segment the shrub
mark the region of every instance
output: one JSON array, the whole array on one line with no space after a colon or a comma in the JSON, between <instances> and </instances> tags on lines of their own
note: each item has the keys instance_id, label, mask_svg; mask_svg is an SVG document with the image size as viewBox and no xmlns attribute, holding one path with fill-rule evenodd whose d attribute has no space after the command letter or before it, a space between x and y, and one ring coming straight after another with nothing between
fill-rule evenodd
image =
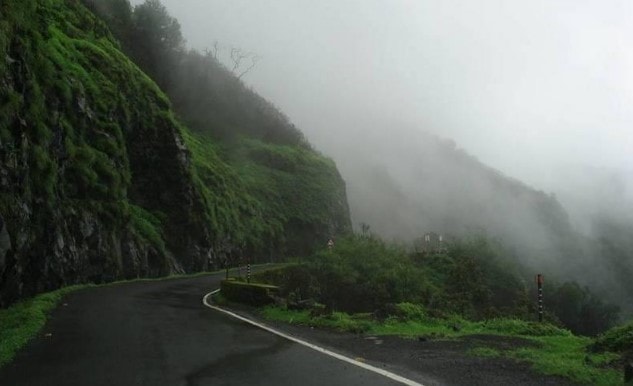
<instances>
[{"instance_id":1,"label":"shrub","mask_svg":"<svg viewBox=\"0 0 633 386\"><path fill-rule=\"evenodd\" d=\"M395 305L395 310L398 315L392 315L404 320L424 321L428 319L426 312L423 306L416 304L404 302Z\"/></svg>"},{"instance_id":2,"label":"shrub","mask_svg":"<svg viewBox=\"0 0 633 386\"><path fill-rule=\"evenodd\" d=\"M549 308L560 320L563 324L575 333L586 335L595 335L608 329L613 326L618 317L619 311L619 307L606 303L585 287L581 287L577 282L566 282L559 286L555 286L550 292L548 296L549 302Z\"/></svg>"},{"instance_id":3,"label":"shrub","mask_svg":"<svg viewBox=\"0 0 633 386\"><path fill-rule=\"evenodd\" d=\"M616 352L633 351L633 321L625 325L613 328L609 330L597 337L595 342L591 348L594 351L611 351Z\"/></svg>"},{"instance_id":4,"label":"shrub","mask_svg":"<svg viewBox=\"0 0 633 386\"><path fill-rule=\"evenodd\" d=\"M415 266L405 251L398 247L389 245L379 239L356 236L339 240L333 249L320 252L314 256L308 265L309 270L318 283L320 296L319 301L334 309L349 312L374 312L388 303L413 302L423 302L432 297L434 290L423 271Z\"/></svg>"},{"instance_id":5,"label":"shrub","mask_svg":"<svg viewBox=\"0 0 633 386\"><path fill-rule=\"evenodd\" d=\"M313 319L316 324L342 331L351 332L351 333L360 334L364 333L370 330L371 326L371 321L364 319L367 316L364 314L358 317L344 313L336 312L330 315L323 316Z\"/></svg>"},{"instance_id":6,"label":"shrub","mask_svg":"<svg viewBox=\"0 0 633 386\"><path fill-rule=\"evenodd\" d=\"M485 328L492 331L506 334L534 336L572 336L571 332L548 323L543 323L531 322L514 319L493 319L481 323Z\"/></svg>"},{"instance_id":7,"label":"shrub","mask_svg":"<svg viewBox=\"0 0 633 386\"><path fill-rule=\"evenodd\" d=\"M254 274L253 278L264 283L268 283L279 286L279 290L280 296L286 297L290 297L294 296L294 300L315 299L319 297L319 286L307 265L303 264L297 264L273 269L265 270Z\"/></svg>"}]
</instances>

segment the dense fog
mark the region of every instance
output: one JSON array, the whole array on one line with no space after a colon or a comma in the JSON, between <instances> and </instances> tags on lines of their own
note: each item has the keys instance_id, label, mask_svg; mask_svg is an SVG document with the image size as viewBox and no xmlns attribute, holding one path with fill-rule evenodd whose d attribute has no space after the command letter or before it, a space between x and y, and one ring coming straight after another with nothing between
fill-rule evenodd
<instances>
[{"instance_id":1,"label":"dense fog","mask_svg":"<svg viewBox=\"0 0 633 386\"><path fill-rule=\"evenodd\" d=\"M627 38L633 31L631 3L624 1L552 2L444 1L342 1L316 2L280 0L265 2L234 1L168 0L162 1L179 21L190 46L203 50L218 47L227 64L231 47L259 55L258 64L242 79L277 104L319 149L332 156L344 170L356 163L357 147L393 146L387 142L424 130L455 141L458 146L490 166L546 192L554 192L573 211L572 218L587 221L588 205L611 207L615 201L631 208L631 177L633 162L629 149L633 146L632 113L627 107L633 99L633 57L627 47ZM385 154L390 168L395 154ZM350 185L356 176L347 175ZM583 222L584 231L591 228Z\"/></svg>"},{"instance_id":2,"label":"dense fog","mask_svg":"<svg viewBox=\"0 0 633 386\"><path fill-rule=\"evenodd\" d=\"M210 53L236 72L247 85L276 104L319 150L335 159L346 182L354 225L367 224L384 238L410 242L430 230L453 236L482 234L499 239L515 248L516 253L529 268L569 275L612 296L617 303L626 304L630 292L619 285L618 267L633 267L627 241L633 233L633 109L633 55L628 47L628 39L633 33L633 4L626 1L545 2L461 1L265 1L162 0L163 4L178 19L190 47ZM234 52L243 53L245 60L236 67ZM587 278L588 268L595 274Z\"/></svg>"}]
</instances>

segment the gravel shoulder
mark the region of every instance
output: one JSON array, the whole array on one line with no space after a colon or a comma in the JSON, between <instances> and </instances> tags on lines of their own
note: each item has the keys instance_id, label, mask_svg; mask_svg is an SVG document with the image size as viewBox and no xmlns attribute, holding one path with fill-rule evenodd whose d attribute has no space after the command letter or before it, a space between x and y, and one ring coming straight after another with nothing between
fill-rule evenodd
<instances>
[{"instance_id":1,"label":"gravel shoulder","mask_svg":"<svg viewBox=\"0 0 633 386\"><path fill-rule=\"evenodd\" d=\"M254 308L233 304L225 308L294 336L347 356L358 359L417 381L427 386L436 385L509 385L526 386L549 385L577 385L564 378L539 374L531 369L529 364L506 358L488 358L472 356L467 353L470 349L485 346L500 349L510 349L536 344L531 341L519 338L512 338L489 335L475 335L456 340L421 340L389 336L360 335L264 320Z\"/></svg>"}]
</instances>

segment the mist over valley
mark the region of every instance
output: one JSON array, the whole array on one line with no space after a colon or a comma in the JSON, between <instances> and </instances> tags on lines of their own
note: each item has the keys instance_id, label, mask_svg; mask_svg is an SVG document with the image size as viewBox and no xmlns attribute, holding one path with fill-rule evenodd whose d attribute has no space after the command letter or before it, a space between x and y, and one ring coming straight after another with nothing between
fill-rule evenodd
<instances>
[{"instance_id":1,"label":"mist over valley","mask_svg":"<svg viewBox=\"0 0 633 386\"><path fill-rule=\"evenodd\" d=\"M633 294L620 268L632 272L633 257L626 246L612 239L627 239L633 228L633 161L629 150L633 145L632 117L624 105L632 102L627 64L633 64L620 39L630 28L624 15L631 5L616 1L603 8L594 1L572 9L572 2L555 4L536 3L497 7L493 3L469 4L397 1L389 4L346 2L312 4L279 0L264 5L240 1L229 4L166 1L165 5L181 21L189 45L200 49L219 48L219 59L230 66L229 50L236 46L261 58L243 80L282 108L318 149L335 160L346 182L353 226L358 230L362 222L383 238L408 243L432 231L460 237L484 234L508 245L531 271L568 276L598 290L629 310ZM612 263L604 254L605 245L618 246L623 265Z\"/></svg>"}]
</instances>

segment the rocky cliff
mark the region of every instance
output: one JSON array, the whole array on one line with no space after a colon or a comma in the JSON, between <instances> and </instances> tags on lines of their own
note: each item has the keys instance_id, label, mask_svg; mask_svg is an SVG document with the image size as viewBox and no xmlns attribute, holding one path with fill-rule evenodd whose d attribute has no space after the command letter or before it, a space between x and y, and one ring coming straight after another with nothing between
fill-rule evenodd
<instances>
[{"instance_id":1,"label":"rocky cliff","mask_svg":"<svg viewBox=\"0 0 633 386\"><path fill-rule=\"evenodd\" d=\"M246 174L220 157L211 138L192 134L174 118L170 102L157 86L122 53L106 26L77 0L5 0L0 5L0 307L31 294L70 284L198 271L221 264L227 251L248 249L253 255L273 254L278 250L288 254L307 251L286 240L304 239L297 244L314 246L314 237L343 232L350 228L344 185L334 165L309 149L296 150L306 156L305 164L317 175L324 176L333 189L315 191L324 194L317 200L325 204L314 217L276 218L273 226L267 221L267 207L284 204L287 195L273 185L266 187L271 195L259 197L253 181L244 181ZM293 199L308 206L315 199L304 195L313 186L297 187ZM293 185L293 178L303 181L303 170L286 171L286 183ZM262 172L275 168L262 166ZM314 232L304 235L304 228Z\"/></svg>"}]
</instances>

